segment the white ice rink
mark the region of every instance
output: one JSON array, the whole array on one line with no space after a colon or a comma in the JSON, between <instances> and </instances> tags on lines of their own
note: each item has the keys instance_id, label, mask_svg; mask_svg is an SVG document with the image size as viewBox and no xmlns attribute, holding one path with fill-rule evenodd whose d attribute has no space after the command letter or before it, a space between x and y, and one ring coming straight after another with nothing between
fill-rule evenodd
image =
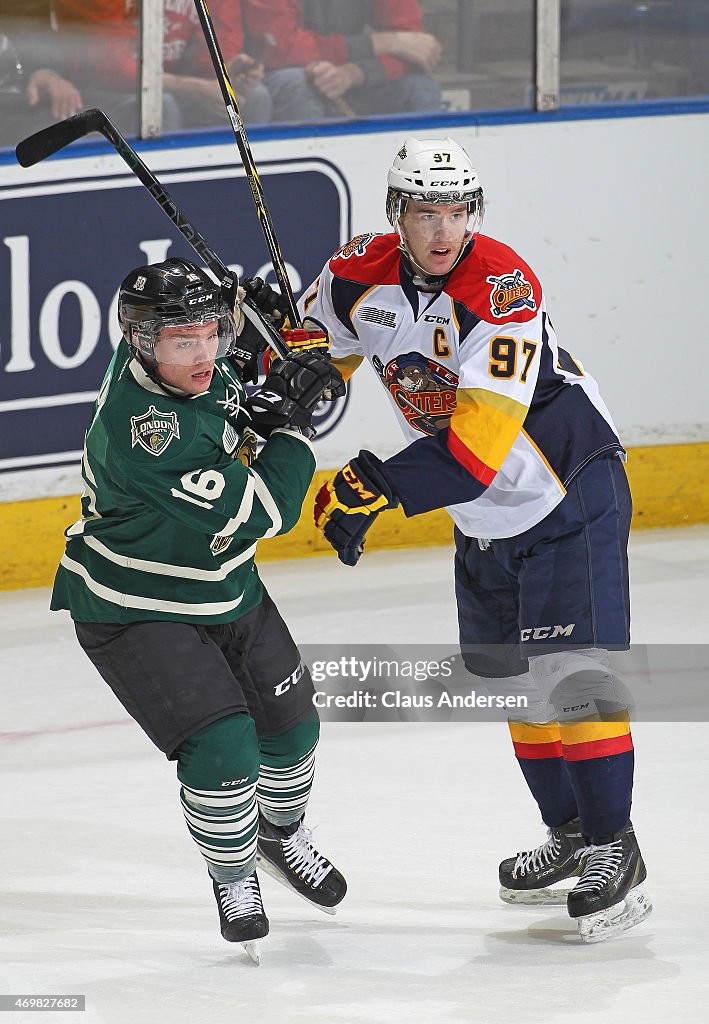
<instances>
[{"instance_id":1,"label":"white ice rink","mask_svg":"<svg viewBox=\"0 0 709 1024\"><path fill-rule=\"evenodd\" d=\"M126 715L78 648L67 616L49 613L47 590L0 594L2 692L2 842L0 852L0 993L86 994L87 1011L70 1017L86 1024L449 1024L468 1021L483 1024L698 1024L709 1021L709 948L705 888L708 822L706 754L709 731L707 723L635 723L634 734L638 760L633 818L648 868L655 912L645 923L610 942L582 947L564 910L505 906L497 897L497 863L502 858L545 838L511 751L507 727L496 723L324 723L309 819L320 847L344 871L351 889L336 918L321 914L265 877L263 889L271 926L259 969L221 939L211 885L180 814L174 771ZM298 642L456 643L450 551L369 553L354 571L329 558L263 565L262 574ZM709 528L635 534L631 545L634 641L676 644L708 641ZM0 1020L38 1022L38 1013L12 1012Z\"/></svg>"}]
</instances>

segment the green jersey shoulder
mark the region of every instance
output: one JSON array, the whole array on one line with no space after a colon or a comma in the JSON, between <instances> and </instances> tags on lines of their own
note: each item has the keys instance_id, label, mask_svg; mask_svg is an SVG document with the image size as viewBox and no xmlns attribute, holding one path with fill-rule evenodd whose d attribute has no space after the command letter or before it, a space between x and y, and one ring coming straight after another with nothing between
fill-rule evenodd
<instances>
[{"instance_id":1,"label":"green jersey shoulder","mask_svg":"<svg viewBox=\"0 0 709 1024\"><path fill-rule=\"evenodd\" d=\"M252 561L258 539L287 532L296 522L316 464L311 445L305 438L289 431L275 431L249 466L240 460L249 418L245 388L226 361L218 361L208 392L192 397L173 396L152 380L122 341L101 387L87 433L82 465L85 488L81 520L67 530L67 547L55 584L53 607L69 608L75 619L112 622L152 618L175 618L188 621L225 621L249 610L261 595Z\"/></svg>"}]
</instances>

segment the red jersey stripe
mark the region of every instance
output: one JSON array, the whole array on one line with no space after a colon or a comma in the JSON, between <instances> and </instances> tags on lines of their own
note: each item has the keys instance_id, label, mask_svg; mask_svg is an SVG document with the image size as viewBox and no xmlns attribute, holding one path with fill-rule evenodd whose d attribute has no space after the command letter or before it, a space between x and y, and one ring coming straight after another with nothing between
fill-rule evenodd
<instances>
[{"instance_id":1,"label":"red jersey stripe","mask_svg":"<svg viewBox=\"0 0 709 1024\"><path fill-rule=\"evenodd\" d=\"M479 481L486 486L490 484L496 475L496 471L487 465L475 455L455 433L453 429L449 427L448 434L448 448L452 455Z\"/></svg>"}]
</instances>

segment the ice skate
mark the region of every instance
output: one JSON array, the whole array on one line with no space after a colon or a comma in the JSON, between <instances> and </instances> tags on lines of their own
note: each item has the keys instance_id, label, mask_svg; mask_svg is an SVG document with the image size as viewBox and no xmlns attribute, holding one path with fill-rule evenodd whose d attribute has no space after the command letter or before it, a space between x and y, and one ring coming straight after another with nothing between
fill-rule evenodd
<instances>
[{"instance_id":1,"label":"ice skate","mask_svg":"<svg viewBox=\"0 0 709 1024\"><path fill-rule=\"evenodd\" d=\"M286 826L275 826L260 815L257 862L260 868L315 906L327 913L335 914L335 908L343 899L347 890L347 884L341 873L321 854L314 848L311 841L312 831L303 824L303 819Z\"/></svg>"},{"instance_id":2,"label":"ice skate","mask_svg":"<svg viewBox=\"0 0 709 1024\"><path fill-rule=\"evenodd\" d=\"M504 902L532 905L564 905L576 879L582 874L583 861L578 855L585 842L580 829L579 819L575 818L565 824L549 829L547 841L536 849L519 853L516 857L504 860L499 867L500 897Z\"/></svg>"},{"instance_id":3,"label":"ice skate","mask_svg":"<svg viewBox=\"0 0 709 1024\"><path fill-rule=\"evenodd\" d=\"M230 883L220 883L213 879L213 888L219 911L221 934L227 941L240 943L253 962L260 965L260 945L258 940L269 934L269 923L264 911L257 875L254 872L243 880Z\"/></svg>"},{"instance_id":4,"label":"ice skate","mask_svg":"<svg viewBox=\"0 0 709 1024\"><path fill-rule=\"evenodd\" d=\"M646 869L635 836L632 824L628 823L616 840L604 845L589 845L575 855L583 860L583 871L577 884L568 897L567 905L570 916L577 920L581 941L589 943L602 941L638 924L652 911L652 904L645 887Z\"/></svg>"}]
</instances>

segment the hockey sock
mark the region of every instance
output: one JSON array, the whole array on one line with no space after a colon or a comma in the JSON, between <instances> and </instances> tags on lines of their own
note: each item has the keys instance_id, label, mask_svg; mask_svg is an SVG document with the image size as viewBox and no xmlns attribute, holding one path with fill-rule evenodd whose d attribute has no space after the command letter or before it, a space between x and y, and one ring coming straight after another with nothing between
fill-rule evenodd
<instances>
[{"instance_id":1,"label":"hockey sock","mask_svg":"<svg viewBox=\"0 0 709 1024\"><path fill-rule=\"evenodd\" d=\"M560 722L560 734L565 762L577 800L583 834L596 843L606 841L626 826L630 816L634 766L634 753L627 710L574 722Z\"/></svg>"},{"instance_id":2,"label":"hockey sock","mask_svg":"<svg viewBox=\"0 0 709 1024\"><path fill-rule=\"evenodd\" d=\"M557 713L562 753L575 797L582 830L585 836L598 841L623 829L629 820L633 781L634 757L627 705L609 663L608 652L599 648L562 649L530 660L530 672L539 685L547 688L550 700Z\"/></svg>"},{"instance_id":3,"label":"hockey sock","mask_svg":"<svg viewBox=\"0 0 709 1024\"><path fill-rule=\"evenodd\" d=\"M182 785L180 793L183 812L189 830L207 864L211 876L218 882L237 882L254 871L258 830L258 813L256 798L259 758L258 740L253 718L240 712L214 722L195 733L182 743L178 749L177 775Z\"/></svg>"},{"instance_id":4,"label":"hockey sock","mask_svg":"<svg viewBox=\"0 0 709 1024\"><path fill-rule=\"evenodd\" d=\"M275 825L287 825L299 820L305 811L313 780L315 764L315 752L319 736L319 720L316 715L279 735L260 737L261 768L258 780L257 797L261 812L268 821Z\"/></svg>"},{"instance_id":5,"label":"hockey sock","mask_svg":"<svg viewBox=\"0 0 709 1024\"><path fill-rule=\"evenodd\" d=\"M539 807L543 821L549 827L555 827L572 819L578 814L576 800L562 752L559 724L556 720L544 722L525 722L509 720L508 724L516 756L528 786Z\"/></svg>"}]
</instances>

